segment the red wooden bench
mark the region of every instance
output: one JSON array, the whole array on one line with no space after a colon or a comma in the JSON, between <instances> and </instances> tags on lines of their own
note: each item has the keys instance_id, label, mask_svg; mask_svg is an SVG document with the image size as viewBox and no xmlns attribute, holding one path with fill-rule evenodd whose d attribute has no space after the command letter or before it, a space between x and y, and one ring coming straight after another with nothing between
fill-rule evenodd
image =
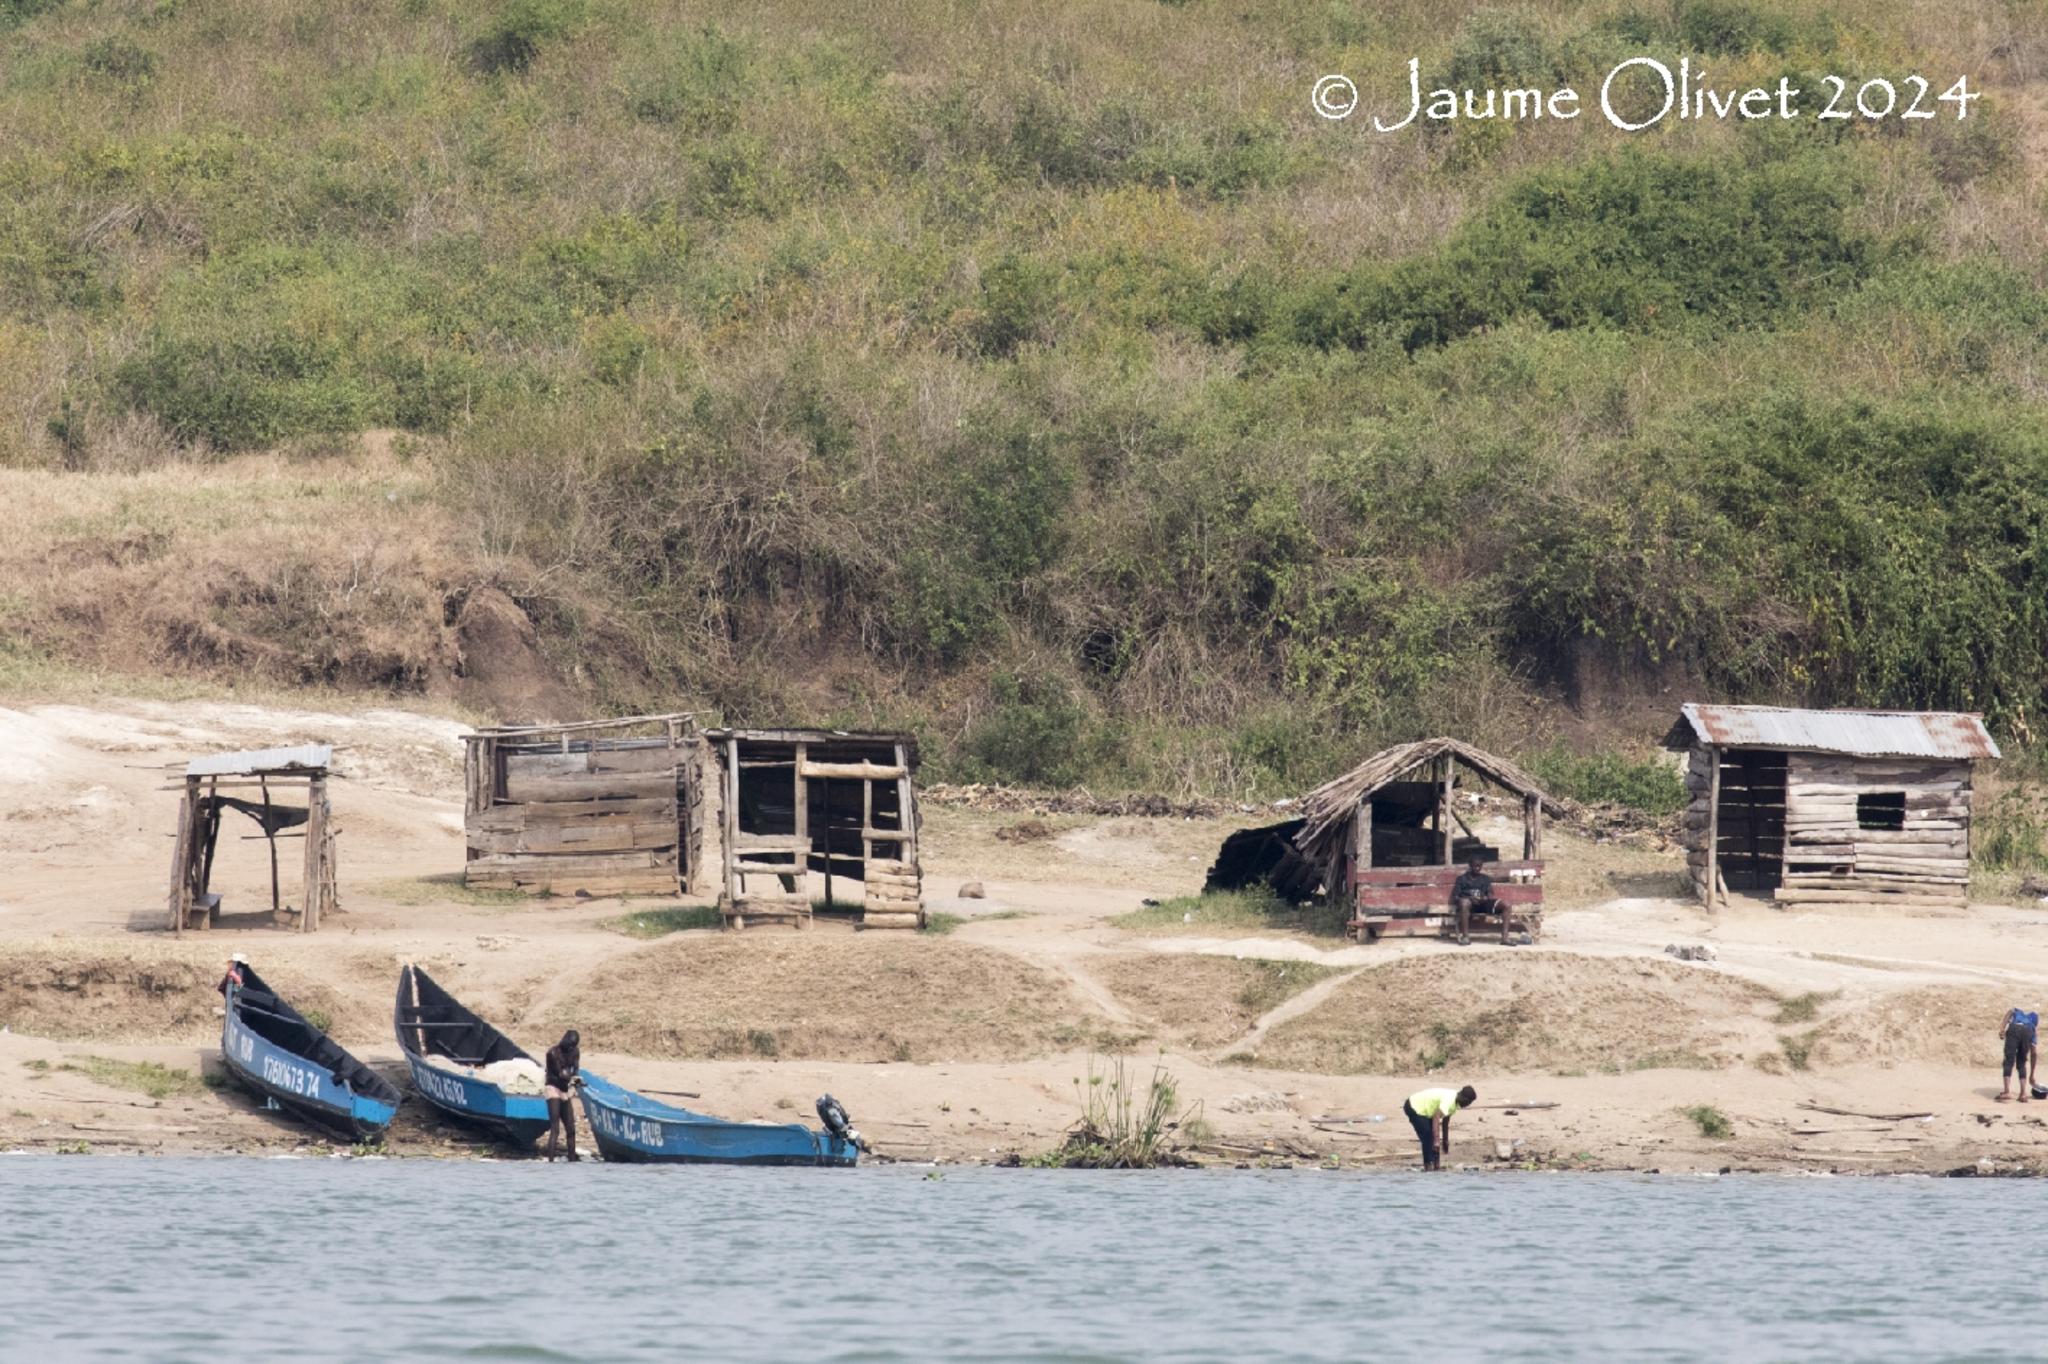
<instances>
[{"instance_id":1,"label":"red wooden bench","mask_svg":"<svg viewBox=\"0 0 2048 1364\"><path fill-rule=\"evenodd\" d=\"M1362 868L1354 874L1354 916L1347 927L1351 936L1364 943L1386 936L1448 935L1456 931L1456 915L1449 896L1464 866ZM1484 869L1493 879L1493 895L1509 908L1509 931L1524 930L1535 940L1541 937L1543 890L1540 879L1544 863L1538 859L1487 863ZM1474 912L1470 920L1470 932L1498 935L1502 927L1499 914ZM1532 871L1537 879L1512 882L1510 872Z\"/></svg>"}]
</instances>

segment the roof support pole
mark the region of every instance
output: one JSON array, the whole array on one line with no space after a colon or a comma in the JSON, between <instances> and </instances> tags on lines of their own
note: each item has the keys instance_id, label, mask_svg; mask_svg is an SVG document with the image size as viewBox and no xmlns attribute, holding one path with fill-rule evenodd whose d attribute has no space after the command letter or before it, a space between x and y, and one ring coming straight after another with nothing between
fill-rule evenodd
<instances>
[{"instance_id":1,"label":"roof support pole","mask_svg":"<svg viewBox=\"0 0 2048 1364\"><path fill-rule=\"evenodd\" d=\"M1453 829L1453 791L1454 769L1453 759L1447 754L1438 759L1440 784L1438 808L1439 856L1441 864L1447 866L1452 865Z\"/></svg>"},{"instance_id":2,"label":"roof support pole","mask_svg":"<svg viewBox=\"0 0 2048 1364\"><path fill-rule=\"evenodd\" d=\"M1719 886L1718 851L1718 823L1721 792L1721 751L1718 746L1708 745L1706 750L1710 766L1708 794L1708 819L1706 831L1706 851L1704 893L1703 898L1710 911L1715 909Z\"/></svg>"}]
</instances>

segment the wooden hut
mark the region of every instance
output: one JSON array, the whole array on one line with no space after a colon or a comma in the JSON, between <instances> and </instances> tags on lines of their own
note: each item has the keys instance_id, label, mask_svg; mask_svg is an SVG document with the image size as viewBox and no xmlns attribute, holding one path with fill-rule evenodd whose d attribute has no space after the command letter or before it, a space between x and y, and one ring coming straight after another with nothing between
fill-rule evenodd
<instances>
[{"instance_id":1,"label":"wooden hut","mask_svg":"<svg viewBox=\"0 0 2048 1364\"><path fill-rule=\"evenodd\" d=\"M693 716L678 713L559 725L491 727L465 736L467 885L538 892L606 894L674 894L688 891L700 859L702 746Z\"/></svg>"},{"instance_id":2,"label":"wooden hut","mask_svg":"<svg viewBox=\"0 0 2048 1364\"><path fill-rule=\"evenodd\" d=\"M1977 714L1791 709L1773 707L1687 704L1665 740L1665 747L1688 754L1686 780L1691 799L1681 825L1695 894L1711 906L1732 890L1771 893L1783 903L1870 902L1915 905L1962 905L1967 899L1974 764L2001 755Z\"/></svg>"},{"instance_id":3,"label":"wooden hut","mask_svg":"<svg viewBox=\"0 0 2048 1364\"><path fill-rule=\"evenodd\" d=\"M218 922L223 910L222 896L210 888L224 812L240 812L255 822L268 846L271 885L270 910L274 922L290 923L294 911L282 899L278 840L302 838L302 896L295 923L299 932L315 932L325 914L337 908L335 834L327 792L332 752L323 744L209 755L191 761L185 769L169 888L169 928L180 937L189 928L205 930ZM291 798L302 790L302 804Z\"/></svg>"},{"instance_id":4,"label":"wooden hut","mask_svg":"<svg viewBox=\"0 0 2048 1364\"><path fill-rule=\"evenodd\" d=\"M1447 736L1401 744L1381 752L1302 798L1303 825L1294 840L1303 857L1320 867L1328 901L1351 908L1352 931L1359 937L1443 931L1456 872L1474 851L1484 855L1498 895L1511 905L1539 906L1542 898L1540 848L1543 815L1563 815L1565 808L1541 790L1534 777L1509 761ZM1471 828L1456 807L1457 788L1473 779L1482 779L1517 799L1520 809L1519 846L1504 850Z\"/></svg>"},{"instance_id":5,"label":"wooden hut","mask_svg":"<svg viewBox=\"0 0 2048 1364\"><path fill-rule=\"evenodd\" d=\"M723 886L719 905L727 928L742 929L749 920L777 919L805 928L814 912L808 876L821 872L824 906L831 908L858 883L862 928L922 928L923 922L917 810L913 781L918 756L913 738L903 734L791 729L710 730L706 738L721 767L723 819Z\"/></svg>"}]
</instances>

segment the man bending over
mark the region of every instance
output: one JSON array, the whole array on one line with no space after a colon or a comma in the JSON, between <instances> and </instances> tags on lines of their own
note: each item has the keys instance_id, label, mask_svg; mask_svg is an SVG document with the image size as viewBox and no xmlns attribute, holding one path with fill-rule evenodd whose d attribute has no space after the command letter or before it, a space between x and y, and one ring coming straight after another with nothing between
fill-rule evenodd
<instances>
[{"instance_id":1,"label":"man bending over","mask_svg":"<svg viewBox=\"0 0 2048 1364\"><path fill-rule=\"evenodd\" d=\"M1448 1088L1432 1088L1419 1091L1404 1101L1403 1111L1410 1121L1422 1148L1424 1170L1440 1170L1441 1155L1449 1150L1450 1117L1456 1112L1474 1103L1477 1097L1475 1088L1468 1085L1454 1092Z\"/></svg>"}]
</instances>

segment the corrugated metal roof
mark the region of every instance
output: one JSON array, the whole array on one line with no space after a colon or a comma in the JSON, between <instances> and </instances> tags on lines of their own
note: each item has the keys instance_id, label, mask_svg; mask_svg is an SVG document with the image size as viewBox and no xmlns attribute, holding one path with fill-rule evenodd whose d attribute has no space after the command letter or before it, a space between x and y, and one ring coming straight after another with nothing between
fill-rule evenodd
<instances>
[{"instance_id":1,"label":"corrugated metal roof","mask_svg":"<svg viewBox=\"0 0 2048 1364\"><path fill-rule=\"evenodd\" d=\"M286 773L328 768L331 762L332 748L328 745L305 745L209 755L191 760L186 769L187 776L232 776Z\"/></svg>"},{"instance_id":2,"label":"corrugated metal roof","mask_svg":"<svg viewBox=\"0 0 2048 1364\"><path fill-rule=\"evenodd\" d=\"M1690 747L1683 731L1687 726L1698 741L1729 748L1756 748L1825 752L1874 757L1917 757L1972 760L2001 757L2001 752L1976 713L1796 709L1759 706L1685 704L1682 708L1682 722L1673 730L1674 747Z\"/></svg>"}]
</instances>

